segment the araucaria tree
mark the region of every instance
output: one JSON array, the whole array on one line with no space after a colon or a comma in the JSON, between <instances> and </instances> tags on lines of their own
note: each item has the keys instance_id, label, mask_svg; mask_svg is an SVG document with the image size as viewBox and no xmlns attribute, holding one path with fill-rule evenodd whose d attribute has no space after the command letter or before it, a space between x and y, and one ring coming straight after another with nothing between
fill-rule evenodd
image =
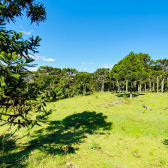
<instances>
[{"instance_id":1,"label":"araucaria tree","mask_svg":"<svg viewBox=\"0 0 168 168\"><path fill-rule=\"evenodd\" d=\"M14 132L23 127L27 127L29 128L35 125L39 125L39 122L45 121L47 117L52 111L46 111L44 107L45 105L45 89L48 84L45 82L39 86L33 83L27 83L26 76L30 73L27 69L27 67L35 66L31 63L35 60L31 58L30 59L29 54L33 54L38 52L36 48L41 40L38 36L35 38L31 37L30 39L26 40L22 40L22 33L17 33L14 31L9 31L5 30L5 24L11 22L9 21L15 22L15 17L21 17L24 10L28 18L30 18L31 23L36 23L38 26L40 22L46 21L46 12L43 4L37 2L33 0L23 0L25 1L17 0L4 0L0 2L0 27L1 25L0 34L0 126L9 125L9 127L4 133L4 134L14 126L15 126L16 130ZM31 117L33 114L33 118Z\"/></svg>"},{"instance_id":2,"label":"araucaria tree","mask_svg":"<svg viewBox=\"0 0 168 168\"><path fill-rule=\"evenodd\" d=\"M120 64L120 62L118 63L119 65L117 68L118 75L117 76L118 81L119 79L123 79L123 76L130 84L130 98L132 98L132 94L133 82L134 82L142 78L144 73L145 73L144 68L142 62L143 61L140 61L138 54L133 53L135 52L130 52L129 55L127 55L123 60L122 59Z\"/></svg>"}]
</instances>

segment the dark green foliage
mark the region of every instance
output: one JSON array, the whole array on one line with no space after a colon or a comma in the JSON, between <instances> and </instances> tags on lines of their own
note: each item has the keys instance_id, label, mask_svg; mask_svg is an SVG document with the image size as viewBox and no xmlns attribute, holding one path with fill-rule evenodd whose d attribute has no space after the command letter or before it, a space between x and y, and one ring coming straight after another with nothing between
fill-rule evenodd
<instances>
[{"instance_id":1,"label":"dark green foliage","mask_svg":"<svg viewBox=\"0 0 168 168\"><path fill-rule=\"evenodd\" d=\"M2 18L4 21L9 23L10 21L15 22L15 18L18 17L20 17L24 14L22 13L25 9L27 17L31 20L31 23L37 23L35 24L39 25L39 23L45 21L46 19L46 13L44 5L42 3L38 3L34 0L1 0L0 3L0 15L2 15Z\"/></svg>"},{"instance_id":2,"label":"dark green foliage","mask_svg":"<svg viewBox=\"0 0 168 168\"><path fill-rule=\"evenodd\" d=\"M105 81L107 81L109 77L109 68L101 68L97 69L94 73L94 77L97 82L97 84L101 86L101 90L100 88L101 92L104 92L104 85Z\"/></svg>"},{"instance_id":3,"label":"dark green foliage","mask_svg":"<svg viewBox=\"0 0 168 168\"><path fill-rule=\"evenodd\" d=\"M22 33L17 33L12 31L8 31L4 29L5 22L9 23L10 21L14 22L16 17L20 17L25 9L27 11L27 15L30 19L32 23L36 22L38 24L46 19L45 9L42 4L36 2L32 0L30 1L10 0L8 1L4 0L0 2L0 23L1 27L0 32L0 109L0 126L9 125L9 128L5 131L3 135L8 131L14 126L17 126L15 132L19 129L23 127L31 128L36 125L39 125L39 122L42 122L46 120L48 115L51 113L51 110L47 111L45 110L46 88L48 84L48 81L43 81L42 85L37 85L34 83L28 82L28 77L31 73L26 68L35 66L31 63L35 60L29 57L30 52L37 53L36 47L38 47L41 40L38 36L35 38L32 37L28 40L22 40Z\"/></svg>"},{"instance_id":4,"label":"dark green foliage","mask_svg":"<svg viewBox=\"0 0 168 168\"><path fill-rule=\"evenodd\" d=\"M166 59L163 60L153 61L148 54L142 53L135 53L131 52L130 54L113 66L112 70L101 68L97 69L94 73L81 72L77 72L74 68L65 68L62 70L58 68L54 68L46 66L45 67L41 67L34 73L36 74L31 76L35 83L39 83L46 79L50 82L48 89L51 89L53 94L52 96L48 96L48 101L52 101L64 98L72 97L81 94L86 95L91 94L95 91L113 91L120 92L124 93L124 92L128 93L128 91L138 92L140 95L143 88L144 91L155 91L160 87L162 91L165 87L166 91L168 87L167 72L167 68ZM161 79L161 85L157 84Z\"/></svg>"},{"instance_id":5,"label":"dark green foliage","mask_svg":"<svg viewBox=\"0 0 168 168\"><path fill-rule=\"evenodd\" d=\"M90 73L84 72L80 72L76 74L78 75L75 76L75 82L78 83L81 89L83 88L83 95L85 96L87 90L87 88L89 92L90 90L90 84L91 78L92 78Z\"/></svg>"}]
</instances>

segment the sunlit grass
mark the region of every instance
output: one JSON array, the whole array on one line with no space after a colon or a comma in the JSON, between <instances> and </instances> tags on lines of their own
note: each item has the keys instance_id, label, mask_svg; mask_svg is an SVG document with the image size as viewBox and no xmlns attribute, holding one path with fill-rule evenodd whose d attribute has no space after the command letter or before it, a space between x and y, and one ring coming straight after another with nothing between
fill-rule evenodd
<instances>
[{"instance_id":1,"label":"sunlit grass","mask_svg":"<svg viewBox=\"0 0 168 168\"><path fill-rule=\"evenodd\" d=\"M37 127L31 131L31 137L23 137L25 130L20 130L17 137L17 146L5 156L10 160L18 160L23 156L25 157L14 164L7 163L10 165L18 167L20 166L27 167L66 167L67 163L71 163L77 167L102 167L117 168L154 167L168 167L168 143L166 143L168 138L168 109L166 110L168 106L168 94L166 93L162 94L150 93L134 97L131 101L129 98L119 97L115 94L109 93L97 93L93 95L84 97L80 96L46 104L48 109L53 109L53 113L49 119L50 123L43 125L43 128ZM123 98L126 102L105 108L107 104L114 102ZM146 109L142 106L143 103L150 108L150 110ZM111 130L106 127L110 122L111 124ZM3 127L1 132L6 129Z\"/></svg>"}]
</instances>

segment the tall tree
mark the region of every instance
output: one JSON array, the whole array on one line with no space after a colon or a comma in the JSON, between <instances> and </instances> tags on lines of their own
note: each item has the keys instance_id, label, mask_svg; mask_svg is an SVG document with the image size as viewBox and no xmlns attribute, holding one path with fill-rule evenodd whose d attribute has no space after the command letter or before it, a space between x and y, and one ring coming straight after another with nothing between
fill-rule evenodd
<instances>
[{"instance_id":1,"label":"tall tree","mask_svg":"<svg viewBox=\"0 0 168 168\"><path fill-rule=\"evenodd\" d=\"M137 53L132 52L124 58L122 61L120 61L118 65L117 70L118 73L116 74L118 78L118 79L122 79L124 76L126 81L127 79L130 83L130 98L132 98L132 94L133 82L134 82L141 78L144 73L144 68L142 62L141 62Z\"/></svg>"},{"instance_id":2,"label":"tall tree","mask_svg":"<svg viewBox=\"0 0 168 168\"><path fill-rule=\"evenodd\" d=\"M22 127L27 127L37 125L39 121L44 121L51 111L46 111L44 107L45 105L45 89L47 83L44 82L42 86L38 87L36 85L32 84L29 85L25 78L25 77L28 72L26 68L28 66L33 66L33 64L29 65L35 60L31 58L30 59L29 54L38 52L36 48L41 40L38 36L35 38L32 37L28 40L22 40L22 33L17 33L13 31L8 31L4 29L5 23L14 22L16 17L21 17L23 11L26 11L26 16L31 19L31 23L37 23L37 25L41 22L46 20L46 12L43 4L37 2L33 0L27 0L23 1L17 0L12 0L8 1L4 0L0 2L0 27L1 25L0 34L0 105L1 109L0 114L0 126L9 125L7 131L11 129L12 126L17 125L16 131ZM31 119L30 116L33 112L35 119Z\"/></svg>"},{"instance_id":3,"label":"tall tree","mask_svg":"<svg viewBox=\"0 0 168 168\"><path fill-rule=\"evenodd\" d=\"M74 87L71 87L71 82L74 81L74 77L77 73L78 71L74 68L63 68L63 71L62 69L61 74L62 78L65 78L61 81L67 81L68 83L68 89L67 87L66 91L68 95L69 98L70 96L70 94L72 90L70 89Z\"/></svg>"},{"instance_id":4,"label":"tall tree","mask_svg":"<svg viewBox=\"0 0 168 168\"><path fill-rule=\"evenodd\" d=\"M164 91L164 82L165 78L167 75L168 60L168 59L158 59L160 60L156 60L155 63L158 67L159 66L160 69L161 67L161 72L160 77L162 81L161 86L161 93L165 92Z\"/></svg>"},{"instance_id":5,"label":"tall tree","mask_svg":"<svg viewBox=\"0 0 168 168\"><path fill-rule=\"evenodd\" d=\"M104 92L104 87L105 79L106 81L109 76L109 68L100 68L96 70L94 74L95 74L95 79L96 77L97 81L101 82L101 92Z\"/></svg>"},{"instance_id":6,"label":"tall tree","mask_svg":"<svg viewBox=\"0 0 168 168\"><path fill-rule=\"evenodd\" d=\"M86 72L81 72L77 73L77 75L75 77L76 82L80 83L82 85L83 89L83 94L85 97L86 91L86 84L90 84L89 83L91 79L91 74Z\"/></svg>"}]
</instances>

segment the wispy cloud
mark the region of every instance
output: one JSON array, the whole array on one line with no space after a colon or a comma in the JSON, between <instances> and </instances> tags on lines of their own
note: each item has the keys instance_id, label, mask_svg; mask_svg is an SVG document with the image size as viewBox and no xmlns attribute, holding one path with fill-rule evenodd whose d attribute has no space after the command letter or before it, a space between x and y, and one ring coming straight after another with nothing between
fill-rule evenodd
<instances>
[{"instance_id":1,"label":"wispy cloud","mask_svg":"<svg viewBox=\"0 0 168 168\"><path fill-rule=\"evenodd\" d=\"M116 64L102 64L101 67L106 68L111 68Z\"/></svg>"},{"instance_id":2,"label":"wispy cloud","mask_svg":"<svg viewBox=\"0 0 168 168\"><path fill-rule=\"evenodd\" d=\"M46 59L46 58L42 60L49 62L54 62L56 60L51 58Z\"/></svg>"},{"instance_id":3,"label":"wispy cloud","mask_svg":"<svg viewBox=\"0 0 168 168\"><path fill-rule=\"evenodd\" d=\"M79 63L82 64L96 64L93 62L81 62L83 63Z\"/></svg>"},{"instance_id":4,"label":"wispy cloud","mask_svg":"<svg viewBox=\"0 0 168 168\"><path fill-rule=\"evenodd\" d=\"M81 71L87 70L87 68L79 68L80 72Z\"/></svg>"},{"instance_id":5,"label":"wispy cloud","mask_svg":"<svg viewBox=\"0 0 168 168\"><path fill-rule=\"evenodd\" d=\"M32 55L29 54L29 58L30 57L36 60L37 62L39 59L43 59L42 60L46 58L44 56L40 56L34 55L36 56Z\"/></svg>"},{"instance_id":6,"label":"wispy cloud","mask_svg":"<svg viewBox=\"0 0 168 168\"><path fill-rule=\"evenodd\" d=\"M31 31L23 31L23 34L27 35L31 35L33 31L34 30L29 30Z\"/></svg>"},{"instance_id":7,"label":"wispy cloud","mask_svg":"<svg viewBox=\"0 0 168 168\"><path fill-rule=\"evenodd\" d=\"M29 58L30 57L36 60L37 61L40 59L44 61L51 62L57 61L56 60L51 58L47 58L43 56L36 56L38 55L34 56L29 54Z\"/></svg>"},{"instance_id":8,"label":"wispy cloud","mask_svg":"<svg viewBox=\"0 0 168 168\"><path fill-rule=\"evenodd\" d=\"M34 30L26 31L26 29L21 25L20 24L20 28L25 31L19 31L24 33L23 34L27 35L31 35L32 33L33 31L34 33Z\"/></svg>"},{"instance_id":9,"label":"wispy cloud","mask_svg":"<svg viewBox=\"0 0 168 168\"><path fill-rule=\"evenodd\" d=\"M21 24L20 27L21 28L24 30L26 30Z\"/></svg>"}]
</instances>

